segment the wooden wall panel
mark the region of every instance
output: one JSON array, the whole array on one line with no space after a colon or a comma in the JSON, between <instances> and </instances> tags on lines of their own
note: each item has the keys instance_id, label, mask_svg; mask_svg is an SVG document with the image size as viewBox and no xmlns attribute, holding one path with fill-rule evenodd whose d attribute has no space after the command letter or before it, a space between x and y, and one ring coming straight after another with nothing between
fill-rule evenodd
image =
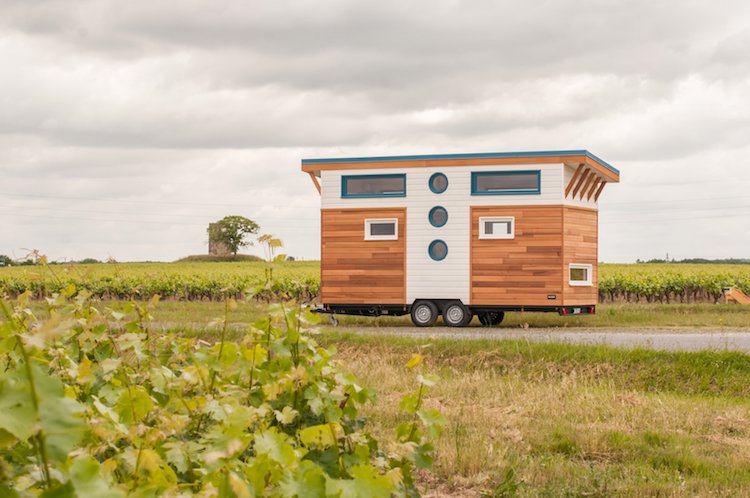
<instances>
[{"instance_id":1,"label":"wooden wall panel","mask_svg":"<svg viewBox=\"0 0 750 498\"><path fill-rule=\"evenodd\" d=\"M406 208L357 208L355 209L321 209L321 300L325 304L406 304ZM380 241L364 241L364 220L368 218L398 218L398 240Z\"/></svg>"},{"instance_id":2,"label":"wooden wall panel","mask_svg":"<svg viewBox=\"0 0 750 498\"><path fill-rule=\"evenodd\" d=\"M471 304L545 306L562 304L563 281L562 276L562 248L563 206L513 206L471 207ZM479 219L483 216L515 216L515 239L479 239ZM557 294L557 300L547 300L549 294Z\"/></svg>"},{"instance_id":3,"label":"wooden wall panel","mask_svg":"<svg viewBox=\"0 0 750 498\"><path fill-rule=\"evenodd\" d=\"M564 211L564 276L565 282L564 305L591 305L598 303L598 212L593 209L580 208L565 206ZM568 286L568 265L571 263L592 264L592 278L593 286Z\"/></svg>"}]
</instances>

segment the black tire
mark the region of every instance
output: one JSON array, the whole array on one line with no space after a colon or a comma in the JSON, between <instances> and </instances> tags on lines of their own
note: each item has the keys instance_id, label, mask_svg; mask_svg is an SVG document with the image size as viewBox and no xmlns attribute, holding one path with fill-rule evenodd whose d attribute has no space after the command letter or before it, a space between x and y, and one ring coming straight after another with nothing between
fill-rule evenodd
<instances>
[{"instance_id":1,"label":"black tire","mask_svg":"<svg viewBox=\"0 0 750 498\"><path fill-rule=\"evenodd\" d=\"M504 320L505 313L501 311L492 311L488 312L480 312L478 315L481 324L485 326L495 326L500 324Z\"/></svg>"},{"instance_id":2,"label":"black tire","mask_svg":"<svg viewBox=\"0 0 750 498\"><path fill-rule=\"evenodd\" d=\"M451 327L464 327L469 324L473 317L471 311L460 302L456 301L445 304L442 315L444 323Z\"/></svg>"},{"instance_id":3,"label":"black tire","mask_svg":"<svg viewBox=\"0 0 750 498\"><path fill-rule=\"evenodd\" d=\"M436 305L429 301L419 301L412 306L410 315L413 324L418 327L429 327L434 325L437 320L439 314Z\"/></svg>"}]
</instances>

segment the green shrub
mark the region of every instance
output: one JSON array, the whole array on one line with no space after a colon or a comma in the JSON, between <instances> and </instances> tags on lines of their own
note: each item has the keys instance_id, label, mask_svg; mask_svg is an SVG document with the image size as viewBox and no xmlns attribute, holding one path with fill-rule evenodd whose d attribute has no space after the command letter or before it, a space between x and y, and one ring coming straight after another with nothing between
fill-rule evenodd
<instances>
[{"instance_id":1,"label":"green shrub","mask_svg":"<svg viewBox=\"0 0 750 498\"><path fill-rule=\"evenodd\" d=\"M13 309L0 302L5 317L0 332L0 496L238 496L417 496L413 475L414 467L430 467L433 450L429 440L438 437L443 420L438 412L422 407L423 391L434 381L421 375L419 392L405 397L402 405L408 420L397 428L396 442L386 450L368 433L359 409L376 395L339 367L330 350L320 347L304 327L310 317L276 304L267 318L255 323L238 343L225 340L229 315L236 302L226 298L221 337L215 344L151 330L148 323L157 298L146 304L132 303L126 313L106 312L92 306L89 292L70 289L50 300L51 319L39 322L27 307L31 293L23 294ZM416 367L421 360L417 355L408 366Z\"/></svg>"}]
</instances>

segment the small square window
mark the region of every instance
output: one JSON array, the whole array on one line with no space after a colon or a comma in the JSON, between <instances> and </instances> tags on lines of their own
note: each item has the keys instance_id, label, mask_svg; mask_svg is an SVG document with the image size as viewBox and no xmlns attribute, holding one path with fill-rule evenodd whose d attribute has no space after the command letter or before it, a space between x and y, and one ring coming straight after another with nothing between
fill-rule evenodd
<instances>
[{"instance_id":1,"label":"small square window","mask_svg":"<svg viewBox=\"0 0 750 498\"><path fill-rule=\"evenodd\" d=\"M514 217L479 217L479 226L480 230L479 235L479 239L514 239Z\"/></svg>"},{"instance_id":2,"label":"small square window","mask_svg":"<svg viewBox=\"0 0 750 498\"><path fill-rule=\"evenodd\" d=\"M398 219L365 219L365 240L398 240Z\"/></svg>"},{"instance_id":3,"label":"small square window","mask_svg":"<svg viewBox=\"0 0 750 498\"><path fill-rule=\"evenodd\" d=\"M592 264L573 264L572 262L569 266L569 285L574 286L592 286Z\"/></svg>"}]
</instances>

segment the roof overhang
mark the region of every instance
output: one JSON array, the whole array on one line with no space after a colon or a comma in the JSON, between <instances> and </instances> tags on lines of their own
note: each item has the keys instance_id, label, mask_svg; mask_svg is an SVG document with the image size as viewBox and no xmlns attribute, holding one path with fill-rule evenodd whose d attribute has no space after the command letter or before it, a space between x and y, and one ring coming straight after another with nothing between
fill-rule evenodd
<instances>
[{"instance_id":1,"label":"roof overhang","mask_svg":"<svg viewBox=\"0 0 750 498\"><path fill-rule=\"evenodd\" d=\"M302 170L318 177L323 170L341 170L434 167L467 166L484 165L510 165L560 163L580 165L585 165L595 171L608 182L615 183L619 182L620 171L586 150L514 152L425 155L334 158L302 159Z\"/></svg>"}]
</instances>

